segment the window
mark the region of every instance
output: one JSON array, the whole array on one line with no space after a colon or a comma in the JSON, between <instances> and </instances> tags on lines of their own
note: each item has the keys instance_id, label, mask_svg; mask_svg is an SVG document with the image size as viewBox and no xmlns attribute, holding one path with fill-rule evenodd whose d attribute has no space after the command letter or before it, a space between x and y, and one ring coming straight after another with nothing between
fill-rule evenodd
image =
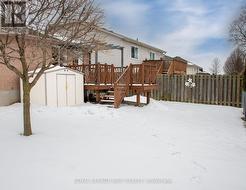
<instances>
[{"instance_id":1,"label":"window","mask_svg":"<svg viewBox=\"0 0 246 190\"><path fill-rule=\"evenodd\" d=\"M59 51L59 47L54 46L53 48L52 46L52 53L53 63L51 64L55 65L58 64L60 60L58 59L60 59L59 55L60 57L59 53L60 49Z\"/></svg>"},{"instance_id":2,"label":"window","mask_svg":"<svg viewBox=\"0 0 246 190\"><path fill-rule=\"evenodd\" d=\"M139 59L138 58L138 48L137 47L133 47L132 45L131 50L131 58Z\"/></svg>"},{"instance_id":3,"label":"window","mask_svg":"<svg viewBox=\"0 0 246 190\"><path fill-rule=\"evenodd\" d=\"M79 59L77 58L73 58L73 65L78 65L79 61Z\"/></svg>"},{"instance_id":4,"label":"window","mask_svg":"<svg viewBox=\"0 0 246 190\"><path fill-rule=\"evenodd\" d=\"M151 52L150 53L150 60L155 60L155 53Z\"/></svg>"},{"instance_id":5,"label":"window","mask_svg":"<svg viewBox=\"0 0 246 190\"><path fill-rule=\"evenodd\" d=\"M26 2L22 1L4 1L2 4L2 13L3 11L2 20L2 26L5 27L24 27L25 25L26 4Z\"/></svg>"}]
</instances>

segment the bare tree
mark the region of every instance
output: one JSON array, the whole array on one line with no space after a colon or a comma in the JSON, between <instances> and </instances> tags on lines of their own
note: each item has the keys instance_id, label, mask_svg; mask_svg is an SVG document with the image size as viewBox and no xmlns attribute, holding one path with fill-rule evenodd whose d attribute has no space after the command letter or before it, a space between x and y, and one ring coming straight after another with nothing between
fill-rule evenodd
<instances>
[{"instance_id":1,"label":"bare tree","mask_svg":"<svg viewBox=\"0 0 246 190\"><path fill-rule=\"evenodd\" d=\"M240 16L236 19L234 20L230 27L230 37L233 42L240 48L244 51L246 51L246 5L241 9Z\"/></svg>"},{"instance_id":2,"label":"bare tree","mask_svg":"<svg viewBox=\"0 0 246 190\"><path fill-rule=\"evenodd\" d=\"M243 90L246 91L246 69L244 69L243 74Z\"/></svg>"},{"instance_id":3,"label":"bare tree","mask_svg":"<svg viewBox=\"0 0 246 190\"><path fill-rule=\"evenodd\" d=\"M244 53L239 49L241 48L236 48L227 59L225 63L224 68L223 68L225 73L228 74L241 74L243 72L245 63L245 57Z\"/></svg>"},{"instance_id":4,"label":"bare tree","mask_svg":"<svg viewBox=\"0 0 246 190\"><path fill-rule=\"evenodd\" d=\"M61 61L61 54L68 51L77 52L86 44L86 46L95 43L95 29L102 24L103 13L95 4L93 0L46 0L18 1L10 0L2 2L1 17L2 15L2 26L1 28L3 35L0 36L0 64L4 65L18 76L22 80L23 86L23 106L24 128L24 135L28 136L32 134L30 113L30 91L45 71L53 67ZM31 69L33 72L29 73Z\"/></svg>"},{"instance_id":5,"label":"bare tree","mask_svg":"<svg viewBox=\"0 0 246 190\"><path fill-rule=\"evenodd\" d=\"M210 69L211 73L215 75L218 75L220 72L220 61L218 57L217 57L213 59L212 65Z\"/></svg>"}]
</instances>

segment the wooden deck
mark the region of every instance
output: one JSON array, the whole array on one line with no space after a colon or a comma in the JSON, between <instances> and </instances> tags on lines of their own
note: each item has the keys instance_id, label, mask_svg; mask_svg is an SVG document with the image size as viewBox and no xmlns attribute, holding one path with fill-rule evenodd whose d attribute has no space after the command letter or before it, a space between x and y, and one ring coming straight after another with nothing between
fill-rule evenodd
<instances>
[{"instance_id":1,"label":"wooden deck","mask_svg":"<svg viewBox=\"0 0 246 190\"><path fill-rule=\"evenodd\" d=\"M105 101L109 102L108 97L113 97L112 102L114 103L114 107L118 108L123 101L129 94L133 95L137 95L136 101L136 105L139 106L140 104L140 95L147 95L147 104L149 101L151 91L158 88L156 81L157 75L162 73L162 64L149 64L145 63L141 64L131 64L125 68L115 67L113 65L101 64L97 64L81 65L72 65L68 67L79 71L84 73L85 81L84 89L95 92L97 102L103 101L104 97L100 93L109 91L114 94L105 96Z\"/></svg>"}]
</instances>

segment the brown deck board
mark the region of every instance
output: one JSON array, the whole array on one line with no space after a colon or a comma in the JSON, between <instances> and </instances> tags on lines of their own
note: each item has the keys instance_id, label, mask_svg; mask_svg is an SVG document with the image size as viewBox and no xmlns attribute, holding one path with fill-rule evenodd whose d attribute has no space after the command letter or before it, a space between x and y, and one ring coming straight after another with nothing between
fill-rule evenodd
<instances>
[{"instance_id":1,"label":"brown deck board","mask_svg":"<svg viewBox=\"0 0 246 190\"><path fill-rule=\"evenodd\" d=\"M113 86L114 85L110 85L100 84L102 85L94 84L85 84L84 87L85 90L93 90L97 91L108 90L112 88Z\"/></svg>"},{"instance_id":2,"label":"brown deck board","mask_svg":"<svg viewBox=\"0 0 246 190\"><path fill-rule=\"evenodd\" d=\"M102 84L85 84L84 88L86 89L84 90L94 90L99 91L108 90L114 88L114 85L106 84L108 85ZM134 85L133 83L132 87L130 84L130 90L141 92L144 92L153 90L158 88L158 85L156 84L145 84L144 86L140 85Z\"/></svg>"}]
</instances>

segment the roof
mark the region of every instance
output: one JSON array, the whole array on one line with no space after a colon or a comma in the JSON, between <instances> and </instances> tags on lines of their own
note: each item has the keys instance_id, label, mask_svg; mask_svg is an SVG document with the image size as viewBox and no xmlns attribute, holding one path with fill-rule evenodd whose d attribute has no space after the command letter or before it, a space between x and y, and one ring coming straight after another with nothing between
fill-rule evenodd
<instances>
[{"instance_id":1,"label":"roof","mask_svg":"<svg viewBox=\"0 0 246 190\"><path fill-rule=\"evenodd\" d=\"M161 53L164 54L167 52L163 50L150 45L131 38L125 36L121 34L117 33L114 32L104 28L98 28L98 30L105 33L119 38L127 42L129 42L140 46L145 47L147 48Z\"/></svg>"},{"instance_id":2,"label":"roof","mask_svg":"<svg viewBox=\"0 0 246 190\"><path fill-rule=\"evenodd\" d=\"M188 61L178 56L174 57L172 57L165 55L164 60L169 61L176 60L186 63L188 63Z\"/></svg>"},{"instance_id":3,"label":"roof","mask_svg":"<svg viewBox=\"0 0 246 190\"><path fill-rule=\"evenodd\" d=\"M172 61L174 59L172 57L165 55L164 58L164 60L168 61Z\"/></svg>"},{"instance_id":4,"label":"roof","mask_svg":"<svg viewBox=\"0 0 246 190\"><path fill-rule=\"evenodd\" d=\"M189 67L196 67L202 69L204 69L200 66L195 64L188 64Z\"/></svg>"},{"instance_id":5,"label":"roof","mask_svg":"<svg viewBox=\"0 0 246 190\"><path fill-rule=\"evenodd\" d=\"M188 63L188 61L178 56L174 57L173 59L186 63Z\"/></svg>"}]
</instances>

